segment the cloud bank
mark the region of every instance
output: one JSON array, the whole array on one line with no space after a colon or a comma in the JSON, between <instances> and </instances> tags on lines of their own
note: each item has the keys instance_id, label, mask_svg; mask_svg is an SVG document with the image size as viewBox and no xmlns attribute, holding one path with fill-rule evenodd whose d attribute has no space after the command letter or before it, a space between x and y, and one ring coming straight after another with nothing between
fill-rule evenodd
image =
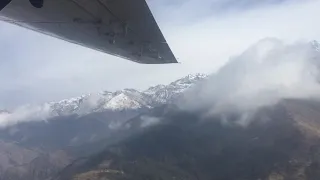
<instances>
[{"instance_id":1,"label":"cloud bank","mask_svg":"<svg viewBox=\"0 0 320 180\"><path fill-rule=\"evenodd\" d=\"M248 112L253 112L259 107L276 104L279 100L287 98L320 98L320 93L319 78L320 56L318 52L311 43L302 43L286 44L280 40L272 38L268 38L260 41L250 47L241 54L230 59L229 62L212 75L205 81L193 88L184 95L184 102L180 107L190 110L194 110L209 109L208 113L212 115L231 111L246 112L245 116L249 116Z\"/></svg>"},{"instance_id":2,"label":"cloud bank","mask_svg":"<svg viewBox=\"0 0 320 180\"><path fill-rule=\"evenodd\" d=\"M49 118L52 117L52 108L48 105L38 106L34 106L26 105L28 106L23 106L16 109L13 112L9 113L0 113L0 128L4 128L10 126L15 125L19 123L34 121L45 121Z\"/></svg>"}]
</instances>

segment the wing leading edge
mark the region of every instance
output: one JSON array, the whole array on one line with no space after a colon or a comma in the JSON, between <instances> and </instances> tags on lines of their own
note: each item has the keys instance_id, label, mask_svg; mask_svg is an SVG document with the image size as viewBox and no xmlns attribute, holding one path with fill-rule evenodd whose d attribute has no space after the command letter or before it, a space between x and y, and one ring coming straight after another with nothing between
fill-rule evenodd
<instances>
[{"instance_id":1,"label":"wing leading edge","mask_svg":"<svg viewBox=\"0 0 320 180\"><path fill-rule=\"evenodd\" d=\"M29 0L13 0L0 11L1 20L43 33L60 39L123 58L139 63L146 64L156 64L177 63L176 59L167 43L150 10L145 0L44 0L43 8L37 8L33 7Z\"/></svg>"}]
</instances>

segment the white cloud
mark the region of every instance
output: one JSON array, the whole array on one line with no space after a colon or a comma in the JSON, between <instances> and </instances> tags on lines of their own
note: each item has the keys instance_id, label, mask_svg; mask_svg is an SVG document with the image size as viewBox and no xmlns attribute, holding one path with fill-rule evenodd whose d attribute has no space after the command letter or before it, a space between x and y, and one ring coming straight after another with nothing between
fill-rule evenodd
<instances>
[{"instance_id":1,"label":"white cloud","mask_svg":"<svg viewBox=\"0 0 320 180\"><path fill-rule=\"evenodd\" d=\"M320 64L320 53L315 50L310 43L301 43L287 44L277 39L271 38L262 40L250 47L238 56L231 58L230 61L215 73L210 76L208 80L200 84L185 94L185 101L182 107L191 110L196 110L205 108L209 110L208 114L218 114L233 111L240 112L244 112L242 124L248 123L245 117L250 117L255 110L260 107L277 103L280 100L286 98L320 98L319 72Z\"/></svg>"},{"instance_id":2,"label":"white cloud","mask_svg":"<svg viewBox=\"0 0 320 180\"><path fill-rule=\"evenodd\" d=\"M45 121L49 118L52 117L52 110L50 106L49 105L37 106L32 106L28 105L30 106L24 106L17 108L14 112L10 113L0 113L0 128L4 128L5 127L14 125L20 123L32 121Z\"/></svg>"},{"instance_id":3,"label":"white cloud","mask_svg":"<svg viewBox=\"0 0 320 180\"><path fill-rule=\"evenodd\" d=\"M102 98L100 94L89 94L91 95L87 96L83 99L82 98L81 106L80 104L78 111L77 109L77 114L80 115L84 115L95 110L101 102L99 102L103 99Z\"/></svg>"}]
</instances>

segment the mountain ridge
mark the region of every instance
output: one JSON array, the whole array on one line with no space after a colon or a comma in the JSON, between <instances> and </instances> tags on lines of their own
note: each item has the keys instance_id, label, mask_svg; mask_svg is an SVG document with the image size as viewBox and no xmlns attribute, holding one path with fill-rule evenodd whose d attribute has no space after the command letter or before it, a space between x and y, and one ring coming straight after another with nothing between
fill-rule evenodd
<instances>
[{"instance_id":1,"label":"mountain ridge","mask_svg":"<svg viewBox=\"0 0 320 180\"><path fill-rule=\"evenodd\" d=\"M92 93L79 96L54 102L47 102L40 105L31 105L23 106L11 112L5 111L0 111L0 117L3 116L22 112L27 115L27 119L37 119L50 118L60 116L67 116L75 114L81 116L97 112L110 111L108 110L116 111L129 110L150 109L157 106L165 104L177 97L183 92L199 81L209 77L204 74L196 74L194 75L189 75L173 82L167 85L159 85L153 86L144 91L140 91L133 89L125 89L113 92L105 91L97 93Z\"/></svg>"},{"instance_id":2,"label":"mountain ridge","mask_svg":"<svg viewBox=\"0 0 320 180\"><path fill-rule=\"evenodd\" d=\"M208 75L197 73L199 74L192 75L190 74L167 85L159 85L153 86L143 91L139 91L135 89L130 89L128 88L121 90L113 92L105 91L95 94L91 94L83 95L74 98L66 99L56 102L50 102L51 105L56 106L72 106L73 103L78 102L74 109L78 108L76 106L83 103L83 101L89 100L90 101L89 97L98 98L97 104L98 102L97 109L93 108L93 112L100 112L104 110L120 110L129 109L150 108L167 103L168 100L171 100L172 97L181 93L185 90L189 88L197 82L202 80L208 77ZM69 112L68 115L74 112Z\"/></svg>"}]
</instances>

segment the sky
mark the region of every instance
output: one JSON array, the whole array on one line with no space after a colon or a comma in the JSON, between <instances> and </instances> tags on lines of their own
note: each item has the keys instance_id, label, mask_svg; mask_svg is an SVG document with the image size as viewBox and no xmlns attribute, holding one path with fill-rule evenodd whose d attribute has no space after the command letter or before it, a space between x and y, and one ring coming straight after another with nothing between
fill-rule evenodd
<instances>
[{"instance_id":1,"label":"sky","mask_svg":"<svg viewBox=\"0 0 320 180\"><path fill-rule=\"evenodd\" d=\"M301 42L307 42L313 40L320 40L320 25L315 18L320 17L320 0L314 0L200 0L176 0L147 0L149 5L162 31L180 64L162 65L144 65L138 64L59 40L15 26L0 22L0 109L10 109L25 104L35 104L50 101L55 101L88 93L94 93L104 90L113 91L125 88L134 88L142 90L157 84L166 84L188 74L201 73L215 73L231 58L240 54L253 44L263 39L270 37L277 38L286 43Z\"/></svg>"}]
</instances>

